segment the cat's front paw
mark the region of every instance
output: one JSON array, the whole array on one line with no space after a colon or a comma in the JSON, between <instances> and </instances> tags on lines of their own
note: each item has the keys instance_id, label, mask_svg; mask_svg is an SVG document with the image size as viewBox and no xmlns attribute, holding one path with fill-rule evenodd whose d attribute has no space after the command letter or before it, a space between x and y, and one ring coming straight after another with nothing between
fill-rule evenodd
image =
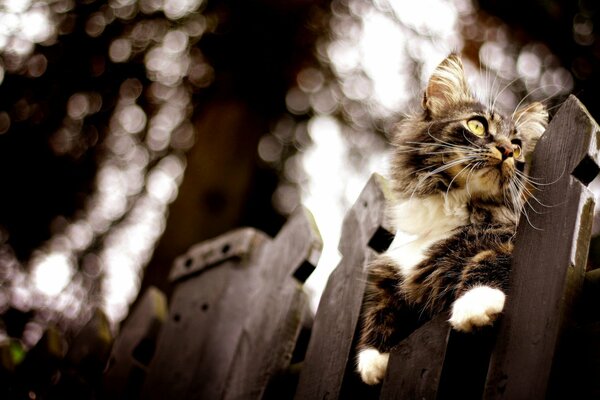
<instances>
[{"instance_id":1,"label":"cat's front paw","mask_svg":"<svg viewBox=\"0 0 600 400\"><path fill-rule=\"evenodd\" d=\"M467 291L453 303L451 317L449 321L453 328L459 331L470 332L475 327L491 325L498 315L503 310L506 296L501 290L485 286L478 286Z\"/></svg>"},{"instance_id":2,"label":"cat's front paw","mask_svg":"<svg viewBox=\"0 0 600 400\"><path fill-rule=\"evenodd\" d=\"M360 351L357 358L357 369L363 381L364 382L369 385L375 385L380 383L384 378L388 363L389 357L389 353L381 353L374 348L367 348Z\"/></svg>"}]
</instances>

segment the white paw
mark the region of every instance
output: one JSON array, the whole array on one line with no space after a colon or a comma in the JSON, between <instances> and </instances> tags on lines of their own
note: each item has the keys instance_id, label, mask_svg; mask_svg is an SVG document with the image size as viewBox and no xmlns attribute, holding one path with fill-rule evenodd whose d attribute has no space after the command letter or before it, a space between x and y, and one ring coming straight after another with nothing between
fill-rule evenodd
<instances>
[{"instance_id":1,"label":"white paw","mask_svg":"<svg viewBox=\"0 0 600 400\"><path fill-rule=\"evenodd\" d=\"M362 381L369 385L375 385L380 383L384 378L388 363L389 357L389 353L381 353L374 348L367 348L359 352L357 359L357 369L360 374Z\"/></svg>"},{"instance_id":2,"label":"white paw","mask_svg":"<svg viewBox=\"0 0 600 400\"><path fill-rule=\"evenodd\" d=\"M506 295L501 290L485 286L478 286L467 291L453 303L451 317L449 321L453 328L459 331L469 332L475 327L491 325L498 315L503 309Z\"/></svg>"}]
</instances>

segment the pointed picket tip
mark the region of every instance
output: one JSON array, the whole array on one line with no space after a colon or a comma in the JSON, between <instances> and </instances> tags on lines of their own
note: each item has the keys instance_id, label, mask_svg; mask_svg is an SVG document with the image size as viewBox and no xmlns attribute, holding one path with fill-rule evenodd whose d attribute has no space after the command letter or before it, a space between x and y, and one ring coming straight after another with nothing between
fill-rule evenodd
<instances>
[{"instance_id":1,"label":"pointed picket tip","mask_svg":"<svg viewBox=\"0 0 600 400\"><path fill-rule=\"evenodd\" d=\"M160 330L167 317L168 312L166 296L158 289L151 285L146 291L125 322L119 335L114 342L108 364L104 373L104 389L107 396L115 399L120 398L126 393L131 394L132 382L140 383L135 389L138 394L144 381L135 382L135 375L141 369L145 371L152 358Z\"/></svg>"},{"instance_id":2,"label":"pointed picket tip","mask_svg":"<svg viewBox=\"0 0 600 400\"><path fill-rule=\"evenodd\" d=\"M498 324L499 334L492 355L483 397L487 399L544 398L547 390L552 386L551 372L554 367L561 335L571 315L583 284L592 225L594 205L592 192L586 187L598 174L600 149L599 128L587 110L575 96L570 96L557 112L535 149L530 174L535 181L544 184L535 194L539 204L547 206L540 212L530 212L519 223L513 256L510 289L503 315Z\"/></svg>"},{"instance_id":3,"label":"pointed picket tip","mask_svg":"<svg viewBox=\"0 0 600 400\"><path fill-rule=\"evenodd\" d=\"M387 208L393 197L392 191L386 178L377 173L373 173L365 185L354 204L345 216L342 227L342 233L338 248L343 255L349 251L348 247L368 245L377 251L385 250L392 240L395 231L390 221L386 216ZM354 237L354 229L358 229L362 232L361 239L361 243L355 243L348 238Z\"/></svg>"},{"instance_id":4,"label":"pointed picket tip","mask_svg":"<svg viewBox=\"0 0 600 400\"><path fill-rule=\"evenodd\" d=\"M321 255L323 246L323 241L315 220L313 215L307 207L299 206L292 212L287 221L276 236L266 252L278 252L282 251L287 253L290 259L285 267L291 275L301 282L305 281L315 269Z\"/></svg>"},{"instance_id":5,"label":"pointed picket tip","mask_svg":"<svg viewBox=\"0 0 600 400\"><path fill-rule=\"evenodd\" d=\"M537 143L532 162L531 176L539 182L542 177L546 178L542 183L554 183L559 180L568 178L569 174L576 178L586 186L600 173L600 128L587 109L574 95L570 95L562 105L550 122L548 128Z\"/></svg>"}]
</instances>

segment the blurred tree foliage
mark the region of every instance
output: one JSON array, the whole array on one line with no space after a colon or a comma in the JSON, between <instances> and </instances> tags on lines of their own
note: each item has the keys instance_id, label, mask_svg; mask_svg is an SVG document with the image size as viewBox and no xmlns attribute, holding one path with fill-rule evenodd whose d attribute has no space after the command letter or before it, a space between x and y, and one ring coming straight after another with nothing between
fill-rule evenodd
<instances>
[{"instance_id":1,"label":"blurred tree foliage","mask_svg":"<svg viewBox=\"0 0 600 400\"><path fill-rule=\"evenodd\" d=\"M112 292L106 288L122 279L134 293L119 303L109 303L114 323L120 321L140 286L157 285L168 292L167 276L172 260L192 244L241 225L251 225L274 235L299 197L275 208L271 200L279 183L303 172L289 169L295 155L311 145L305 122L313 111L302 103L302 94L323 86L332 88L320 107L330 108L359 135L368 131L381 136L390 131L390 119L369 116L370 108L344 94L333 70L323 60L323 43L335 36L335 29L360 13L367 1L286 0L81 0L28 1L0 3L0 47L0 185L0 306L5 334L30 346L39 340L46 325L57 325L64 331L80 329ZM482 26L502 20L510 25L515 40L525 43L534 40L547 45L574 77L574 91L595 116L600 112L596 91L599 77L598 5L592 0L479 0L475 24ZM56 300L35 293L30 275L45 254L61 253L72 268L71 285L61 288ZM18 38L12 15L35 9L52 21L47 35ZM477 33L466 41L464 52L475 61L485 38ZM119 259L119 244L129 240L142 251ZM413 59L409 67L414 77L410 95L418 87L420 63ZM356 138L349 157L368 149ZM141 234L134 224L154 219ZM276 148L261 159L257 152ZM261 140L270 132L270 141Z\"/></svg>"},{"instance_id":2,"label":"blurred tree foliage","mask_svg":"<svg viewBox=\"0 0 600 400\"><path fill-rule=\"evenodd\" d=\"M102 368L97 369L98 359L89 360L82 355L71 356L78 342L76 333L101 337L105 349L106 323L92 333L80 328L95 315L94 308L105 307L113 325L123 318L141 283L141 268L150 263L144 279L168 291L167 275L173 258L194 243L241 225L251 225L274 235L285 218L272 206L271 197L278 181L277 170L261 161L257 153L258 140L286 113L285 94L302 67L317 64L313 52L315 39L325 29L327 9L320 1L173 0L33 1L0 3L0 49L0 180L3 186L0 201L0 332L10 337L0 374L4 394L16 397L33 393L43 397L47 387L33 390L27 359L21 368L22 354L14 351L15 343L46 348L45 327L58 326L71 348L57 350L64 358L61 382L49 397L72 395L65 386L77 381L75 391L85 398ZM36 287L54 278L52 269L67 266L69 282L52 294L39 292ZM34 383L43 386L56 379L56 364ZM91 363L94 367L76 377L72 369ZM285 149L286 155L298 151L298 144L292 140ZM35 274L44 267L51 270L36 282ZM24 24L39 17L40 29ZM170 209L171 218L166 223L167 207L177 197ZM115 294L117 303L106 300ZM189 174L181 176L187 163ZM291 121L307 118L298 114Z\"/></svg>"},{"instance_id":3,"label":"blurred tree foliage","mask_svg":"<svg viewBox=\"0 0 600 400\"><path fill-rule=\"evenodd\" d=\"M571 71L575 81L572 93L579 97L593 115L597 118L600 113L600 102L596 93L600 86L600 4L594 0L532 0L528 1L506 0L479 0L478 3L482 10L501 19L510 26L517 37L524 41L536 40L547 45L560 60L563 65Z\"/></svg>"},{"instance_id":4,"label":"blurred tree foliage","mask_svg":"<svg viewBox=\"0 0 600 400\"><path fill-rule=\"evenodd\" d=\"M0 88L0 180L3 186L0 198L0 293L1 309L13 309L16 304L24 313L45 303L27 294L16 299L12 289L21 284L32 290L30 273L44 256L60 252L75 270L71 280L79 283L79 302L97 306L103 302L101 291L110 257L101 254L115 244L114 232L144 218L139 202L159 200L166 205L175 197L181 177L175 173L175 183L159 179L153 194L152 171L165 172L173 161L180 172L187 161L198 170L189 172L181 186L181 196L171 208L171 215L180 226L167 225L146 278L166 290L166 278L172 259L192 244L240 225L251 225L274 234L284 219L271 205L271 196L278 180L276 171L259 160L256 149L259 138L286 112L285 94L301 67L315 63L313 48L317 35L323 30L326 12L319 1L171 1L28 1L21 4L0 4L0 11L4 24L13 21L17 28L2 30L4 44L0 66L3 78ZM47 34L37 42L18 30L18 17L23 25L30 15L45 15L50 24ZM148 249L133 261L146 265L165 227L165 207L154 209L155 213L164 214L152 228L155 232ZM134 279L140 270L129 273L124 265L122 280ZM57 318L67 325L79 319L45 316L44 320ZM286 151L297 151L292 142ZM87 319L90 308L80 313Z\"/></svg>"}]
</instances>

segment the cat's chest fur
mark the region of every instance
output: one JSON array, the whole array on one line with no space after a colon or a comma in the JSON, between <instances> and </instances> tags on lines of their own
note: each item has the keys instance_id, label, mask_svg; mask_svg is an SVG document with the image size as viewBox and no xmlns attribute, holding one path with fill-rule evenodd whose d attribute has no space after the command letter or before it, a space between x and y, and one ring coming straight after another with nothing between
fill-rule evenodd
<instances>
[{"instance_id":1,"label":"cat's chest fur","mask_svg":"<svg viewBox=\"0 0 600 400\"><path fill-rule=\"evenodd\" d=\"M446 196L439 194L399 201L391 210L397 232L386 254L393 259L399 267L402 274L406 277L412 272L415 266L425 259L425 252L433 244L450 236L455 228L468 224L470 219L469 211L467 206L468 192L461 190L456 190Z\"/></svg>"}]
</instances>

